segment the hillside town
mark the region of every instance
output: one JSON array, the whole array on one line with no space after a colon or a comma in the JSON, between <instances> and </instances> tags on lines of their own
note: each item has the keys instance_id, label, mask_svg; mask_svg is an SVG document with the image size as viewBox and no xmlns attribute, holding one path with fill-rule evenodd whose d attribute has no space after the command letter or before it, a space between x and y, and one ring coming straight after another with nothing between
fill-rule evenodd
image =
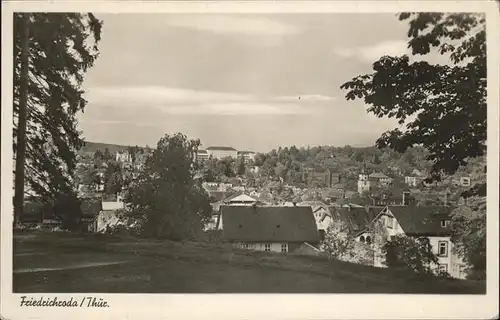
<instances>
[{"instance_id":1,"label":"hillside town","mask_svg":"<svg viewBox=\"0 0 500 320\"><path fill-rule=\"evenodd\" d=\"M339 166L331 165L322 167L305 167L301 165L300 178L290 182L286 175L266 174L265 164L257 161L264 155L249 151L238 151L231 147L208 147L203 150L198 150L195 157L196 169L194 176L209 198L212 212L204 227L211 240L223 236L224 240L241 249L319 255L323 254L325 240L332 231L356 241L353 255L346 260L379 267L385 266L381 254L382 241L389 240L398 235L413 237L426 236L439 260L435 267L436 272L444 272L455 278L466 278L465 264L454 251L449 227L452 211L458 205L467 203L467 191L475 184L472 176L477 175L481 162L462 170L459 175L449 177L440 182L427 183L425 171L410 167L402 169L396 165L386 167L382 172L373 170L371 165L365 161L360 165L356 180L353 184L346 171L331 169ZM82 228L87 232L106 233L118 228L132 228L135 222L122 214L126 206L124 198L128 188L139 175L153 148L127 147L117 147L113 154L107 146L104 150L85 147L78 155L77 174L75 181L79 196L82 201ZM56 228L62 222L55 217L45 215L40 222L39 210L33 209L31 215L25 215L25 222L42 223ZM218 166L223 166L219 175L208 172ZM342 158L342 148L338 148L336 158ZM379 222L384 228L372 229Z\"/></svg>"},{"instance_id":2,"label":"hillside town","mask_svg":"<svg viewBox=\"0 0 500 320\"><path fill-rule=\"evenodd\" d=\"M6 166L12 173L12 212L2 210L13 248L12 281L13 293L327 293L486 294L487 280L493 280L486 248L487 212L497 217L496 208L487 205L487 182L497 184L493 173L487 178L487 160L494 168L498 155L487 150L492 140L487 129L485 16L479 13L404 12L400 13L250 14L150 13L128 14L61 12L53 13L16 11L14 15L13 119L12 136L12 162Z\"/></svg>"}]
</instances>

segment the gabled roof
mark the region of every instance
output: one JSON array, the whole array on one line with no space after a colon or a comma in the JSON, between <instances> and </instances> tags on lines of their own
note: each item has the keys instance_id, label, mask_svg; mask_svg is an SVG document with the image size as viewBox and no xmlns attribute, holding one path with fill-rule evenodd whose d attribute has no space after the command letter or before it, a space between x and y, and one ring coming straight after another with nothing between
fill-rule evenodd
<instances>
[{"instance_id":1,"label":"gabled roof","mask_svg":"<svg viewBox=\"0 0 500 320\"><path fill-rule=\"evenodd\" d=\"M207 150L198 150L197 153L200 154L208 154Z\"/></svg>"},{"instance_id":2,"label":"gabled roof","mask_svg":"<svg viewBox=\"0 0 500 320\"><path fill-rule=\"evenodd\" d=\"M347 227L349 234L355 234L368 228L373 220L385 207L381 207L371 206L369 207L365 207L337 208L334 213L334 217L345 223Z\"/></svg>"},{"instance_id":3,"label":"gabled roof","mask_svg":"<svg viewBox=\"0 0 500 320\"><path fill-rule=\"evenodd\" d=\"M319 241L319 236L315 220L312 211L311 207L294 207L272 206L261 207L257 206L222 206L221 211L224 239L231 241L268 242L306 242L315 243Z\"/></svg>"},{"instance_id":4,"label":"gabled roof","mask_svg":"<svg viewBox=\"0 0 500 320\"><path fill-rule=\"evenodd\" d=\"M241 201L254 202L258 200L250 196L243 192L239 192L237 193L232 195L224 199L224 202L239 201Z\"/></svg>"},{"instance_id":5,"label":"gabled roof","mask_svg":"<svg viewBox=\"0 0 500 320\"><path fill-rule=\"evenodd\" d=\"M212 146L205 149L208 150L218 150L231 151L235 151L237 150L231 147L223 146Z\"/></svg>"},{"instance_id":6,"label":"gabled roof","mask_svg":"<svg viewBox=\"0 0 500 320\"><path fill-rule=\"evenodd\" d=\"M451 234L451 229L441 227L441 221L451 219L450 215L454 207L444 206L388 206L388 208L400 225L407 236L438 236L442 235L445 236Z\"/></svg>"}]
</instances>

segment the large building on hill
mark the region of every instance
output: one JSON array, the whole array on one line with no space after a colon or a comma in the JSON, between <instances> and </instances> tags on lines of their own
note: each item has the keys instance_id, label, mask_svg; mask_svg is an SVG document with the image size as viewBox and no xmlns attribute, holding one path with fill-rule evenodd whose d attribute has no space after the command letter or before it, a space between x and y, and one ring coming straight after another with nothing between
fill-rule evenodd
<instances>
[{"instance_id":1,"label":"large building on hill","mask_svg":"<svg viewBox=\"0 0 500 320\"><path fill-rule=\"evenodd\" d=\"M215 159L221 159L229 157L232 158L237 158L237 150L231 147L219 146L213 146L206 148L206 150L209 156Z\"/></svg>"},{"instance_id":2,"label":"large building on hill","mask_svg":"<svg viewBox=\"0 0 500 320\"><path fill-rule=\"evenodd\" d=\"M239 158L243 158L245 161L247 163L255 158L255 152L251 151L238 151L232 147L222 146L211 146L203 149L198 150L196 157L198 162L204 162L210 158L217 159L221 159L229 157L234 159Z\"/></svg>"}]
</instances>

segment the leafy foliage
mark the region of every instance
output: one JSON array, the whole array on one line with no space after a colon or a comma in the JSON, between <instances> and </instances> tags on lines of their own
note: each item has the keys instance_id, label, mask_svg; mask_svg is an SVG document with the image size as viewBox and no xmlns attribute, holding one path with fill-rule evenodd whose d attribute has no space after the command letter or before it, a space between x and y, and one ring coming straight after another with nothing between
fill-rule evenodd
<instances>
[{"instance_id":1,"label":"leafy foliage","mask_svg":"<svg viewBox=\"0 0 500 320\"><path fill-rule=\"evenodd\" d=\"M384 263L390 268L401 268L413 270L414 272L419 273L429 274L433 273L433 266L437 264L438 260L437 256L433 253L429 238L425 237L413 238L402 235L396 235L393 239L386 242L382 247L382 251L386 258Z\"/></svg>"},{"instance_id":2,"label":"leafy foliage","mask_svg":"<svg viewBox=\"0 0 500 320\"><path fill-rule=\"evenodd\" d=\"M208 196L201 186L197 184L193 178L196 168L195 157L199 144L199 140L188 140L186 136L179 133L171 136L166 134L158 143L157 147L146 161L144 169L126 194L125 201L132 214L141 221L142 234L152 237L179 240L194 238L201 232L204 225L211 217L211 208Z\"/></svg>"},{"instance_id":3,"label":"leafy foliage","mask_svg":"<svg viewBox=\"0 0 500 320\"><path fill-rule=\"evenodd\" d=\"M408 45L414 55L426 55L433 49L437 49L439 53L449 55L451 65L433 65L423 61L411 61L407 55L396 57L384 56L372 64L374 73L358 76L340 86L347 91L346 96L347 100L362 99L369 106L367 111L379 117L396 118L401 126L406 123L406 131L397 129L384 133L377 141L377 146L381 148L389 146L399 152L403 152L412 146L421 145L425 146L429 152L427 159L433 162L432 169L432 180L439 180L441 173L452 174L470 158L484 155L486 148L486 59L485 17L479 14L411 13L403 13L398 16L400 20L409 20Z\"/></svg>"},{"instance_id":4,"label":"leafy foliage","mask_svg":"<svg viewBox=\"0 0 500 320\"><path fill-rule=\"evenodd\" d=\"M22 16L26 14L29 21L29 68L26 137L26 157L25 166L27 183L35 193L39 195L47 202L55 200L62 194L70 195L74 192L71 177L75 168L76 152L83 144L77 126L76 114L84 109L86 102L83 96L82 82L84 73L92 66L98 55L97 45L100 40L102 23L93 14L71 13L15 13L14 18L14 127L13 131L14 139L13 148L16 156L18 136L18 121L20 98L21 68L21 49L23 45L23 33Z\"/></svg>"},{"instance_id":5,"label":"leafy foliage","mask_svg":"<svg viewBox=\"0 0 500 320\"><path fill-rule=\"evenodd\" d=\"M354 243L353 239L349 238L346 232L341 232L343 226L339 221L335 221L330 225L326 231L324 240L321 245L321 250L326 253L329 258L341 260L351 257L353 254Z\"/></svg>"},{"instance_id":6,"label":"leafy foliage","mask_svg":"<svg viewBox=\"0 0 500 320\"><path fill-rule=\"evenodd\" d=\"M451 226L453 233L452 240L455 245L455 249L459 256L463 257L470 267L470 274L483 274L485 277L486 267L486 197L476 197L470 200L469 206L461 206L454 210L452 215Z\"/></svg>"}]
</instances>

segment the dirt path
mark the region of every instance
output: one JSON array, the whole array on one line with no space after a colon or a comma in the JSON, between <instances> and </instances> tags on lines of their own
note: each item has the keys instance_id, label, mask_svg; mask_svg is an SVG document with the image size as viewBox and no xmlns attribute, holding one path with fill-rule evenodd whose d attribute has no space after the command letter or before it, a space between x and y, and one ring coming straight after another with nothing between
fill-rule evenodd
<instances>
[{"instance_id":1,"label":"dirt path","mask_svg":"<svg viewBox=\"0 0 500 320\"><path fill-rule=\"evenodd\" d=\"M29 268L17 269L13 270L13 273L28 273L35 272L52 271L56 271L67 270L85 268L103 266L122 264L127 263L127 261L117 261L113 262L101 262L87 263L83 263L65 266L54 268Z\"/></svg>"}]
</instances>

